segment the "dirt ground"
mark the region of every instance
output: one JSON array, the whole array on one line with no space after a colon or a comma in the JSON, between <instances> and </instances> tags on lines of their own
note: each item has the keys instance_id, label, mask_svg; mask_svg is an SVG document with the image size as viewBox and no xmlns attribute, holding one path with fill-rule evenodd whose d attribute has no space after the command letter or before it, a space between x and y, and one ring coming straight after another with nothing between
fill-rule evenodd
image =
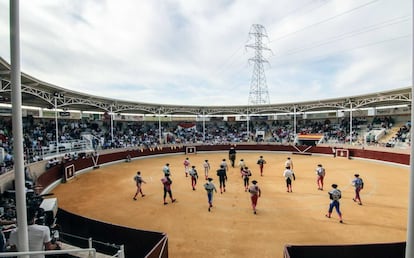
<instances>
[{"instance_id":1,"label":"dirt ground","mask_svg":"<svg viewBox=\"0 0 414 258\"><path fill-rule=\"evenodd\" d=\"M187 155L174 155L136 159L129 163L125 162L105 166L78 175L72 180L53 189L54 197L58 198L59 207L94 219L135 228L163 232L167 233L169 238L169 253L171 257L282 257L285 244L301 244L305 245L379 243L405 241L407 220L409 169L407 166L400 166L366 160L351 160L329 156L319 156L293 155L289 153L259 152L246 152L238 151L236 165L242 157L253 172L251 180L256 179L262 190L262 196L258 202L258 214L254 215L251 206L249 194L244 191L243 184L238 167L229 169L226 192L214 194L214 208L209 213L206 192L202 187L205 182L202 164L207 158L212 168L209 174L218 189L218 180L216 173L222 158L228 159L226 152L202 153ZM342 193L341 208L345 224L340 224L335 211L331 219L325 217L329 203L328 192L332 183L337 183ZM160 180L163 176L162 168L166 163L170 163L173 183L172 188L173 195L177 202L163 205L163 188ZM283 176L284 164L288 156L293 160L296 179L293 183L293 193L287 193ZM190 178L185 176L183 164L184 157L189 157L191 165L195 165L200 176L196 190L192 191ZM354 191L351 182L355 173L359 173L364 180L365 186L361 193L363 206L353 203ZM143 178L147 183L142 186L146 196L135 201L132 199L136 189L133 177L139 169L142 173ZM317 191L315 168L320 162L326 169L325 186L323 191ZM256 162L261 154L266 161L263 178Z\"/></svg>"}]
</instances>

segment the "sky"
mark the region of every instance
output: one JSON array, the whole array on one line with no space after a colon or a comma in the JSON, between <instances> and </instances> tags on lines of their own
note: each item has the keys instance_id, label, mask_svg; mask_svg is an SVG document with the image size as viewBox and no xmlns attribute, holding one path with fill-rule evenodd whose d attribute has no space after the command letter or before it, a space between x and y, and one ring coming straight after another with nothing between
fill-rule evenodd
<instances>
[{"instance_id":1,"label":"sky","mask_svg":"<svg viewBox=\"0 0 414 258\"><path fill-rule=\"evenodd\" d=\"M261 93L259 100L267 103L267 93L271 104L299 102L353 96L408 87L412 85L412 0L196 0L28 0L20 2L21 71L45 82L78 92L109 98L135 102L206 106L225 105L249 105L249 97L256 98L258 88ZM9 0L0 0L0 56L10 63ZM257 39L253 24L263 26L261 33L262 50L257 50ZM257 67L262 67L263 80L257 84Z\"/></svg>"}]
</instances>

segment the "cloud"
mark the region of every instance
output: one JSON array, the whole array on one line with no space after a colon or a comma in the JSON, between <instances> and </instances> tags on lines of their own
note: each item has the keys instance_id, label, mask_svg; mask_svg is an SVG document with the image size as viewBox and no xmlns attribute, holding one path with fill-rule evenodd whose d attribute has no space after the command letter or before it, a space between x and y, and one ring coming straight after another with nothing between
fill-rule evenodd
<instances>
[{"instance_id":1,"label":"cloud","mask_svg":"<svg viewBox=\"0 0 414 258\"><path fill-rule=\"evenodd\" d=\"M246 48L247 44L254 45L254 35L249 35L252 24L263 24L269 37L263 37L263 45L273 51L262 51L263 57L269 61L264 68L271 103L281 103L347 96L405 87L411 82L411 0L384 1L368 0L331 1L325 0L312 1L266 0L254 1L236 0L218 1L154 0L125 0L121 2L113 0L33 0L20 2L22 70L38 79L66 88L95 95L139 102L198 105L247 105L254 65L248 60L256 55L254 48ZM0 30L0 56L9 61L9 35L7 30ZM8 28L8 0L0 0L0 27Z\"/></svg>"}]
</instances>

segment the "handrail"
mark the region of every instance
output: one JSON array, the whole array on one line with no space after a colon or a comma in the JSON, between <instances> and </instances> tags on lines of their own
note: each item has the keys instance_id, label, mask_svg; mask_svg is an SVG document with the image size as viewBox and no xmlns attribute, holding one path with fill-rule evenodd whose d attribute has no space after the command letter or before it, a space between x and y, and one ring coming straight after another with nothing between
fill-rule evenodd
<instances>
[{"instance_id":1,"label":"handrail","mask_svg":"<svg viewBox=\"0 0 414 258\"><path fill-rule=\"evenodd\" d=\"M163 240L163 244L159 254L159 258L161 258L163 253L164 253L164 250L166 246L167 242L166 240L167 236L165 235L162 240Z\"/></svg>"},{"instance_id":2,"label":"handrail","mask_svg":"<svg viewBox=\"0 0 414 258\"><path fill-rule=\"evenodd\" d=\"M79 249L72 249L58 250L38 251L18 252L8 252L0 253L0 257L12 257L26 255L38 255L45 254L43 255L63 254L67 254L83 252L88 252L93 254L92 258L96 258L96 250L93 248L87 248L83 249L77 248Z\"/></svg>"}]
</instances>

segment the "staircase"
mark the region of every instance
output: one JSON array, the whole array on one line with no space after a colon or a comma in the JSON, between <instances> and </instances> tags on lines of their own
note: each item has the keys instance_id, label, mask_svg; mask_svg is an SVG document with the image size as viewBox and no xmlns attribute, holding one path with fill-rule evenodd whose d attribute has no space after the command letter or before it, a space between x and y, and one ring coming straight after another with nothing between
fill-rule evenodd
<instances>
[{"instance_id":1,"label":"staircase","mask_svg":"<svg viewBox=\"0 0 414 258\"><path fill-rule=\"evenodd\" d=\"M395 124L394 126L387 130L386 136L385 134L379 141L379 143L384 143L384 144L388 142L394 137L396 136L396 134L399 130L404 124L405 123L398 123L400 124Z\"/></svg>"}]
</instances>

